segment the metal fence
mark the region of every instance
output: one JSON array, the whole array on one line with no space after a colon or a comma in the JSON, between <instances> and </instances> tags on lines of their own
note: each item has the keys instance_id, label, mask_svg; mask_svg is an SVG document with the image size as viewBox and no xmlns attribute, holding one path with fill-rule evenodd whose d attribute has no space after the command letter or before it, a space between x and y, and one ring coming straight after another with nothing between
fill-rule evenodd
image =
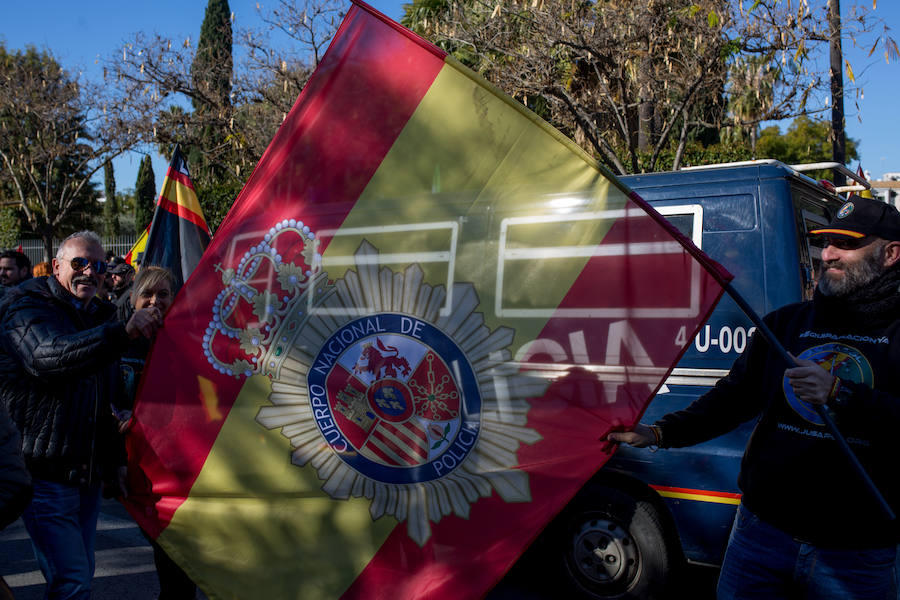
<instances>
[{"instance_id":1,"label":"metal fence","mask_svg":"<svg viewBox=\"0 0 900 600\"><path fill-rule=\"evenodd\" d=\"M129 251L136 241L136 236L132 234L131 235L109 236L101 236L102 243L104 251L111 251L118 256L123 256ZM16 246L21 245L23 253L27 255L33 265L44 260L43 253L43 241L40 239L20 239L11 247L16 248ZM54 256L62 240L53 239L53 253Z\"/></svg>"}]
</instances>

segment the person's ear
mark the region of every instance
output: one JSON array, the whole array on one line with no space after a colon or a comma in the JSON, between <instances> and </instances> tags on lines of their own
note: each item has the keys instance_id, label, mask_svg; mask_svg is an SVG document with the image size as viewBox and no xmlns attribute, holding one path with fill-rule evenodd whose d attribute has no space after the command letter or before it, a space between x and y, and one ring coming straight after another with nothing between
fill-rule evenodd
<instances>
[{"instance_id":1,"label":"person's ear","mask_svg":"<svg viewBox=\"0 0 900 600\"><path fill-rule=\"evenodd\" d=\"M900 242L896 241L891 241L884 247L884 267L889 268L900 262Z\"/></svg>"}]
</instances>

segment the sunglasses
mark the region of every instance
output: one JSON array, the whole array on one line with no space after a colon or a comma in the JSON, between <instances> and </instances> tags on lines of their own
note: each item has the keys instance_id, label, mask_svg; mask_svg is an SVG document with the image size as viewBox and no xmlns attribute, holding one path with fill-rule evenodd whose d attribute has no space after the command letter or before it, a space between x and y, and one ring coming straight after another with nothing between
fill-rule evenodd
<instances>
[{"instance_id":1,"label":"sunglasses","mask_svg":"<svg viewBox=\"0 0 900 600\"><path fill-rule=\"evenodd\" d=\"M70 260L70 264L73 270L77 272L82 272L89 267L92 269L95 274L102 275L107 271L107 263L101 260L95 261L82 257L75 257Z\"/></svg>"},{"instance_id":2,"label":"sunglasses","mask_svg":"<svg viewBox=\"0 0 900 600\"><path fill-rule=\"evenodd\" d=\"M860 238L853 238L841 236L824 236L820 238L820 243L822 248L829 246L842 250L854 250L867 245L874 241L871 236L867 236Z\"/></svg>"}]
</instances>

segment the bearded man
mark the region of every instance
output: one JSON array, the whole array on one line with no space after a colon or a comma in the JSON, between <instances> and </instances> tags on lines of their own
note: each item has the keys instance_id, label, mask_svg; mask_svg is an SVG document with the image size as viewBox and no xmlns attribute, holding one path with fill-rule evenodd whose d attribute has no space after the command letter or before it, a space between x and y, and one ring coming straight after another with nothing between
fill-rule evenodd
<instances>
[{"instance_id":1,"label":"bearded man","mask_svg":"<svg viewBox=\"0 0 900 600\"><path fill-rule=\"evenodd\" d=\"M0 253L0 286L7 287L11 287L31 278L31 264L29 258L24 253L13 250L7 250Z\"/></svg>"},{"instance_id":2,"label":"bearded man","mask_svg":"<svg viewBox=\"0 0 900 600\"><path fill-rule=\"evenodd\" d=\"M854 197L842 206L830 224L809 234L822 237L822 268L813 300L777 309L763 319L799 365L788 369L762 336L754 335L747 350L712 390L681 411L668 414L652 425L639 424L630 432L610 433L607 439L636 446L681 447L697 444L729 432L750 419L758 420L743 457L739 479L742 495L718 583L718 598L897 598L897 527L886 516L825 427L813 405L825 405L862 464L893 510L900 513L900 446L897 435L900 418L900 214L894 207L872 199Z\"/></svg>"}]
</instances>

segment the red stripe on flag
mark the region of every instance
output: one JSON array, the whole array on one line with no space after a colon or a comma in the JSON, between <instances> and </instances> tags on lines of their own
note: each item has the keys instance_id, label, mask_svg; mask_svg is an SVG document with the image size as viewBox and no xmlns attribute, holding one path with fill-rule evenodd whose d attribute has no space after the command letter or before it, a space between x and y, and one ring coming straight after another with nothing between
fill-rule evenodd
<instances>
[{"instance_id":1,"label":"red stripe on flag","mask_svg":"<svg viewBox=\"0 0 900 600\"><path fill-rule=\"evenodd\" d=\"M166 178L181 184L193 190L195 189L191 180L188 176L181 172L177 170L170 167L167 172ZM164 183L163 190L167 189Z\"/></svg>"},{"instance_id":2,"label":"red stripe on flag","mask_svg":"<svg viewBox=\"0 0 900 600\"><path fill-rule=\"evenodd\" d=\"M374 17L354 6L350 10L326 55L250 177L185 288L177 296L148 360L134 414L140 425L128 438L141 434L155 451L139 454L133 481L142 480L141 469L155 486L163 485L172 492L171 502L157 503L158 520L146 514L147 496L128 506L137 522L154 538L165 528L195 481L245 380L216 372L200 351L200 338L212 315L212 305L222 286L221 273L215 269L235 252L244 253L250 242L236 250L228 246L240 231L267 230L276 221L304 215L304 223L314 231L338 229L445 63L438 55L416 51L420 42L358 23ZM378 49L365 59L345 60L349 46L359 43ZM388 86L394 91L389 95L371 95L371 90ZM328 211L303 208L329 202ZM329 240L324 238L318 252L324 252ZM340 34L350 28L353 35Z\"/></svg>"},{"instance_id":3,"label":"red stripe on flag","mask_svg":"<svg viewBox=\"0 0 900 600\"><path fill-rule=\"evenodd\" d=\"M188 221L201 228L209 235L208 226L203 218L183 205L172 201L165 197L161 196L159 200L159 206L164 209L173 214Z\"/></svg>"},{"instance_id":4,"label":"red stripe on flag","mask_svg":"<svg viewBox=\"0 0 900 600\"><path fill-rule=\"evenodd\" d=\"M405 427L396 427L385 423L383 426L384 431L391 434L415 451L422 448L421 447L425 440L421 439L416 439L415 430L412 428L408 429Z\"/></svg>"}]
</instances>

